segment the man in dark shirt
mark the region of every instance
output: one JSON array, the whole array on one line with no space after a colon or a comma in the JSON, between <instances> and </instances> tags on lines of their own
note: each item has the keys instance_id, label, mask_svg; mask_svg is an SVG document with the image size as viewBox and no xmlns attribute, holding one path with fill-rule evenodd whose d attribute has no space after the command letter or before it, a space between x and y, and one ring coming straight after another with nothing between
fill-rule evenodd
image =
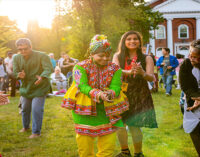
<instances>
[{"instance_id":1,"label":"man in dark shirt","mask_svg":"<svg viewBox=\"0 0 200 157\"><path fill-rule=\"evenodd\" d=\"M33 50L32 49L31 41L29 39L25 38L21 38L16 41L16 46L20 54L16 55L13 60L13 69L14 75L16 78L21 80L22 84L20 88L20 93L22 97L21 101L22 105L22 115L23 129L20 130L20 132L25 132L29 129L31 110L32 112L32 135L28 138L34 138L40 136L42 124L44 108L44 106L46 95L50 89L50 82L49 77L52 72L53 72L53 68L49 57L45 54L41 52Z\"/></svg>"}]
</instances>

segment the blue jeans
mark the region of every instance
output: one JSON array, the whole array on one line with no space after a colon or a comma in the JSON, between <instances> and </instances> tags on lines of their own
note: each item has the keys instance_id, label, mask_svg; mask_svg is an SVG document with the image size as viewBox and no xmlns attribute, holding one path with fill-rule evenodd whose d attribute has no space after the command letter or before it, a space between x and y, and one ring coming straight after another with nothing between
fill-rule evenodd
<instances>
[{"instance_id":1,"label":"blue jeans","mask_svg":"<svg viewBox=\"0 0 200 157\"><path fill-rule=\"evenodd\" d=\"M165 75L167 76L162 76L163 83L166 90L166 93L171 94L173 93L171 92L172 88L173 76L173 75Z\"/></svg>"},{"instance_id":2,"label":"blue jeans","mask_svg":"<svg viewBox=\"0 0 200 157\"><path fill-rule=\"evenodd\" d=\"M43 96L45 97L36 97L31 99L25 98L27 97L22 97L21 101L22 105L22 116L23 128L27 129L29 126L31 118L31 109L32 111L32 134L40 134L41 132L42 122L43 118L44 108L45 98L47 97Z\"/></svg>"},{"instance_id":3,"label":"blue jeans","mask_svg":"<svg viewBox=\"0 0 200 157\"><path fill-rule=\"evenodd\" d=\"M72 72L71 71L67 73L66 77L67 81L71 75L72 77Z\"/></svg>"}]
</instances>

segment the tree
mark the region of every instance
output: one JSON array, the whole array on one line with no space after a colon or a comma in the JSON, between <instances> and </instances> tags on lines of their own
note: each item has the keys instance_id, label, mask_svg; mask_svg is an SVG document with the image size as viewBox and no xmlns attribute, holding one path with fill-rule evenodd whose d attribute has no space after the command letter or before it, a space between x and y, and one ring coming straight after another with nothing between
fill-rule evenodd
<instances>
[{"instance_id":1,"label":"tree","mask_svg":"<svg viewBox=\"0 0 200 157\"><path fill-rule=\"evenodd\" d=\"M65 41L62 46L65 50L68 50L71 55L80 59L84 59L84 56L87 51L89 44L90 39L96 34L105 34L111 42L113 48L113 52L116 52L117 46L121 36L125 32L131 30L135 30L141 32L144 39L144 43L148 43L149 37L150 37L149 30L155 29L159 22L161 22L163 19L161 14L157 12L153 12L149 6L147 6L144 0L91 0L73 0L72 8L66 12L66 14L61 16L62 22L63 22L60 26L63 31L64 28L63 34L65 34ZM64 29L69 28L71 29Z\"/></svg>"},{"instance_id":2,"label":"tree","mask_svg":"<svg viewBox=\"0 0 200 157\"><path fill-rule=\"evenodd\" d=\"M6 52L12 49L11 41L15 40L19 37L23 36L23 34L17 27L17 25L15 21L11 21L7 16L0 16L0 56L3 57L6 55Z\"/></svg>"}]
</instances>

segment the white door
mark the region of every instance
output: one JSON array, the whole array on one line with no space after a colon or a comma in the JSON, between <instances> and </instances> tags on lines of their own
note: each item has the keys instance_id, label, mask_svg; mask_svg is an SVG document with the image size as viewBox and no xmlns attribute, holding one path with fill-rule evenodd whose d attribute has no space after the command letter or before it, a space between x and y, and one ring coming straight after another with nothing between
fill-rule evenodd
<instances>
[{"instance_id":1,"label":"white door","mask_svg":"<svg viewBox=\"0 0 200 157\"><path fill-rule=\"evenodd\" d=\"M189 44L176 44L175 49L175 54L180 54L185 56L185 58L187 58L189 54Z\"/></svg>"}]
</instances>

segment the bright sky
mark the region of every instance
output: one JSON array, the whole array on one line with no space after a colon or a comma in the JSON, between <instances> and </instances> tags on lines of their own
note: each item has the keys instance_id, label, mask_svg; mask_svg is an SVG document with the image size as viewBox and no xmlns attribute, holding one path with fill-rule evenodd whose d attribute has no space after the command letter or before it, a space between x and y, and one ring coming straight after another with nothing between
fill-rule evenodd
<instances>
[{"instance_id":1,"label":"bright sky","mask_svg":"<svg viewBox=\"0 0 200 157\"><path fill-rule=\"evenodd\" d=\"M33 20L37 20L39 24L40 27L44 27L51 28L51 24L54 16L55 14L55 5L54 0L0 0L0 16L7 16L12 20L16 20L17 23L19 28L23 31L25 32L27 31L27 27L28 21ZM146 2L151 1L149 0L145 0ZM68 0L70 1L72 0Z\"/></svg>"},{"instance_id":2,"label":"bright sky","mask_svg":"<svg viewBox=\"0 0 200 157\"><path fill-rule=\"evenodd\" d=\"M52 20L55 14L55 7L54 0L0 0L0 16L7 16L12 20L16 20L19 28L23 31L26 32L28 20L37 20L40 26L50 28Z\"/></svg>"}]
</instances>

